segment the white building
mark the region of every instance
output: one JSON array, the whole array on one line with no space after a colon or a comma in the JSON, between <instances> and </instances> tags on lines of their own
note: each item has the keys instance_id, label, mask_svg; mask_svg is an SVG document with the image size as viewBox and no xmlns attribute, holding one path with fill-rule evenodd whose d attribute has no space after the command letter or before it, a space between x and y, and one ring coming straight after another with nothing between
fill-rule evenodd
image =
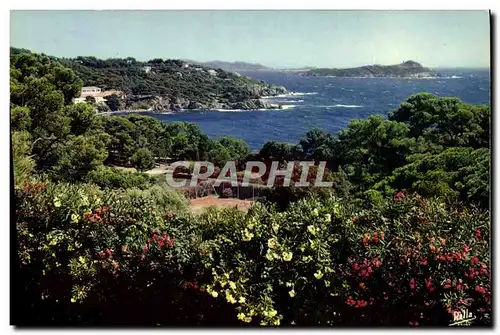
<instances>
[{"instance_id":1,"label":"white building","mask_svg":"<svg viewBox=\"0 0 500 335\"><path fill-rule=\"evenodd\" d=\"M99 93L101 92L101 88L97 87L82 87L82 90L81 95L87 94L90 95L93 93Z\"/></svg>"},{"instance_id":2,"label":"white building","mask_svg":"<svg viewBox=\"0 0 500 335\"><path fill-rule=\"evenodd\" d=\"M96 103L103 103L106 101L105 97L114 94L120 95L124 94L120 91L112 90L106 91L102 91L101 88L97 87L82 87L82 90L80 96L81 97L75 98L72 100L74 104L83 102L87 102L87 97L92 97L94 98Z\"/></svg>"}]
</instances>

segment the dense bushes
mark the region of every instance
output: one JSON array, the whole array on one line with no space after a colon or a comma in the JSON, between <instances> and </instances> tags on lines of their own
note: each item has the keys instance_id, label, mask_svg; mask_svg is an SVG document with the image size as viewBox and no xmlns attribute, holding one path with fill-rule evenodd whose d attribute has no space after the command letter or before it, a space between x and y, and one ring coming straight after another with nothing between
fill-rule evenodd
<instances>
[{"instance_id":1,"label":"dense bushes","mask_svg":"<svg viewBox=\"0 0 500 335\"><path fill-rule=\"evenodd\" d=\"M104 166L99 166L96 170L90 171L86 177L87 182L96 184L102 188L130 188L134 187L143 188L147 188L154 184L155 180L147 174L122 171L111 167Z\"/></svg>"},{"instance_id":2,"label":"dense bushes","mask_svg":"<svg viewBox=\"0 0 500 335\"><path fill-rule=\"evenodd\" d=\"M477 317L473 324L491 324L491 291L489 250L489 213L476 209L398 193L393 200L383 200L377 207L362 209L349 201L328 197L323 200L302 199L281 213L258 204L247 214L234 209L210 210L195 219L185 212L185 203L163 189L102 192L95 187L30 183L16 190L16 222L18 234L18 255L33 280L25 294L26 301L39 301L38 307L50 303L56 306L74 305L74 316L54 316L55 320L72 320L78 323L94 322L110 323L115 314L100 304L112 305L115 312L122 311L131 295L138 300L142 293L148 299L139 303L148 310L162 309L175 302L149 297L151 284L161 294L168 287L168 297L176 297L175 306L205 301L191 311L173 311L161 316L154 313L155 322L176 324L181 317L193 324L211 324L206 317L223 312L228 318L220 324L230 324L238 318L244 323L270 325L286 324L309 325L446 325L452 321L452 311L465 307ZM37 322L51 323L41 315ZM140 324L143 314L134 321ZM81 315L81 308L90 312Z\"/></svg>"}]
</instances>

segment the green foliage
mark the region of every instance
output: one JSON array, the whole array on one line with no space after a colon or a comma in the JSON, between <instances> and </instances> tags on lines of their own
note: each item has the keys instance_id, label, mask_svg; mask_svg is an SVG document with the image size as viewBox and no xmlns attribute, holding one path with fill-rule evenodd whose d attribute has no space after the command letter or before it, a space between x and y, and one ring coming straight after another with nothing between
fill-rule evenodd
<instances>
[{"instance_id":1,"label":"green foliage","mask_svg":"<svg viewBox=\"0 0 500 335\"><path fill-rule=\"evenodd\" d=\"M154 165L154 161L153 157L151 153L148 149L142 148L140 148L132 155L131 160L132 164L140 171L145 171L150 169L155 166Z\"/></svg>"},{"instance_id":2,"label":"green foliage","mask_svg":"<svg viewBox=\"0 0 500 335\"><path fill-rule=\"evenodd\" d=\"M253 79L220 69L215 70L201 65L192 65L179 60L164 60L158 59L147 62L140 62L128 59L111 59L103 60L92 57L78 57L74 59L58 59L62 64L72 70L84 81L86 85L103 87L105 89L118 89L124 91L127 96L135 96L125 102L130 106L135 104L137 109L141 103L143 108L151 107L156 102L134 102L134 99L139 98L158 96L163 98L161 105L171 110L197 108L204 105L205 108L216 107L220 104L234 103L278 93L285 90ZM107 102L112 110L120 110L119 100L112 98Z\"/></svg>"},{"instance_id":3,"label":"green foliage","mask_svg":"<svg viewBox=\"0 0 500 335\"><path fill-rule=\"evenodd\" d=\"M135 187L138 188L148 188L154 184L154 179L148 175L143 173L137 173L122 171L111 167L103 166L99 166L96 170L90 171L85 178L85 181L91 183L95 184L103 188L121 188L126 189Z\"/></svg>"},{"instance_id":4,"label":"green foliage","mask_svg":"<svg viewBox=\"0 0 500 335\"><path fill-rule=\"evenodd\" d=\"M31 123L32 121L30 117L30 112L29 108L25 107L15 107L11 109L11 130L16 131L28 131L31 127Z\"/></svg>"},{"instance_id":5,"label":"green foliage","mask_svg":"<svg viewBox=\"0 0 500 335\"><path fill-rule=\"evenodd\" d=\"M68 181L73 180L83 180L88 173L93 170L102 165L108 154L106 148L106 138L100 138L96 136L72 136L65 142L57 147L55 151L55 158L56 162L52 167L50 171L54 178Z\"/></svg>"},{"instance_id":6,"label":"green foliage","mask_svg":"<svg viewBox=\"0 0 500 335\"><path fill-rule=\"evenodd\" d=\"M32 158L28 156L31 151L31 137L29 133L25 131L16 131L12 133L12 154L13 160L14 182L15 185L19 185L25 181L29 178L33 170L34 166L34 162Z\"/></svg>"}]
</instances>

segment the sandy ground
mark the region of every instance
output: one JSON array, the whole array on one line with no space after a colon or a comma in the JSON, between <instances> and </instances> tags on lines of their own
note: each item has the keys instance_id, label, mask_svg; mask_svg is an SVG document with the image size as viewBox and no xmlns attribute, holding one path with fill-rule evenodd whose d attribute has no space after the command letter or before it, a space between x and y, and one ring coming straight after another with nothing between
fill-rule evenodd
<instances>
[{"instance_id":1,"label":"sandy ground","mask_svg":"<svg viewBox=\"0 0 500 335\"><path fill-rule=\"evenodd\" d=\"M193 212L197 214L201 213L204 209L211 206L232 207L236 207L241 210L246 211L250 208L253 202L249 200L243 200L231 198L229 199L218 198L217 196L209 196L190 200L190 206Z\"/></svg>"}]
</instances>

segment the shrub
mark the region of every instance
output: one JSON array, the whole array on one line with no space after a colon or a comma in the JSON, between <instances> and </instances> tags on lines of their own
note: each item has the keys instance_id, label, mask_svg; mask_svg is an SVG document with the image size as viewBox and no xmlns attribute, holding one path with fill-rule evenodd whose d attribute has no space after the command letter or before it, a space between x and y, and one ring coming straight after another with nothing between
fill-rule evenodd
<instances>
[{"instance_id":1,"label":"shrub","mask_svg":"<svg viewBox=\"0 0 500 335\"><path fill-rule=\"evenodd\" d=\"M474 208L448 207L438 201L405 196L401 192L393 200L380 203L379 208L365 209L334 199L323 201L304 199L292 205L285 213L275 213L257 204L247 215L236 220L228 215L218 215L216 228L211 232L213 239L204 243L212 246L205 260L205 266L212 269L213 282L206 287L207 292L234 305L242 321L266 325L293 324L304 325L389 325L393 326L424 325L447 325L453 322L453 312L465 307L477 317L475 324L491 324L491 290L488 239L490 229L488 214Z\"/></svg>"},{"instance_id":2,"label":"shrub","mask_svg":"<svg viewBox=\"0 0 500 335\"><path fill-rule=\"evenodd\" d=\"M146 174L123 171L105 166L99 166L96 170L89 172L86 178L87 182L93 183L103 188L130 188L134 187L143 188L148 188L155 182L154 178Z\"/></svg>"},{"instance_id":3,"label":"shrub","mask_svg":"<svg viewBox=\"0 0 500 335\"><path fill-rule=\"evenodd\" d=\"M154 167L154 159L151 152L147 149L143 148L140 148L132 155L131 160L132 164L140 171L145 171L150 169Z\"/></svg>"}]
</instances>

